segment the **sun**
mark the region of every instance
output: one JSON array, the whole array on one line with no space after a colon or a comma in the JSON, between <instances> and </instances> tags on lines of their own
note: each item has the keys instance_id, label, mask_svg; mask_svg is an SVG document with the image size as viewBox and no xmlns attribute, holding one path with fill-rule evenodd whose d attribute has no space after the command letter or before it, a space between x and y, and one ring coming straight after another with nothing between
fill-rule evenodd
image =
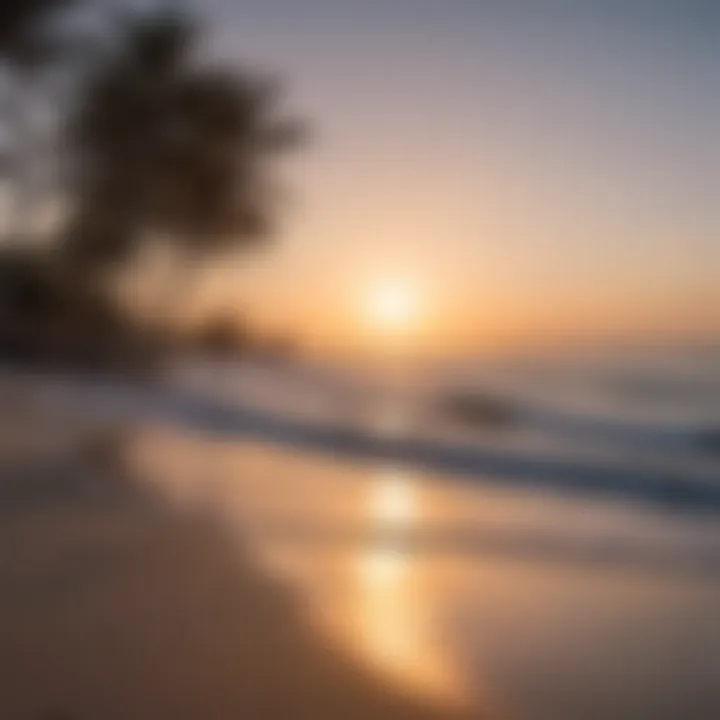
<instances>
[{"instance_id":1,"label":"sun","mask_svg":"<svg viewBox=\"0 0 720 720\"><path fill-rule=\"evenodd\" d=\"M367 320L373 328L384 331L398 332L410 329L416 320L419 309L419 301L417 289L412 283L404 279L394 278L375 282L369 286L365 296L364 309Z\"/></svg>"}]
</instances>

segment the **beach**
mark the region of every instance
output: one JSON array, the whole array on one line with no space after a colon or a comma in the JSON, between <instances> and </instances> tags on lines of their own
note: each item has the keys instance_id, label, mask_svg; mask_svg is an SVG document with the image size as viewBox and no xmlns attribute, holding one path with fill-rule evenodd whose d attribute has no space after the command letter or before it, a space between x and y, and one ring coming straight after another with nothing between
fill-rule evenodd
<instances>
[{"instance_id":1,"label":"beach","mask_svg":"<svg viewBox=\"0 0 720 720\"><path fill-rule=\"evenodd\" d=\"M347 656L311 628L299 603L287 588L263 574L245 554L237 536L231 538L218 520L198 510L183 512L164 500L154 488L123 462L126 438L114 438L115 428L73 430L46 417L35 417L26 396L4 385L0 547L0 716L13 720L63 718L67 720L258 717L427 718L464 717L452 709L416 699Z\"/></svg>"},{"instance_id":2,"label":"beach","mask_svg":"<svg viewBox=\"0 0 720 720\"><path fill-rule=\"evenodd\" d=\"M720 720L720 217L719 213L720 1L391 0L387 2L307 0L0 0L0 627L0 720Z\"/></svg>"},{"instance_id":3,"label":"beach","mask_svg":"<svg viewBox=\"0 0 720 720\"><path fill-rule=\"evenodd\" d=\"M4 392L0 543L1 717L90 719L99 718L438 718L599 719L715 718L720 710L718 536L715 514L689 514L647 504L618 502L441 476L371 458L363 462L222 433L202 433L164 418L129 424L98 401L98 412L48 402L47 379L5 379Z\"/></svg>"}]
</instances>

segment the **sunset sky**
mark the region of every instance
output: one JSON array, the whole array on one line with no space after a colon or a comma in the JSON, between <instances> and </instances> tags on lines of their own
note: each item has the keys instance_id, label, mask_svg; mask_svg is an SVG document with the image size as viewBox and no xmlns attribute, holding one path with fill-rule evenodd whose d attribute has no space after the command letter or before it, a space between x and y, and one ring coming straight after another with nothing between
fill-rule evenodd
<instances>
[{"instance_id":1,"label":"sunset sky","mask_svg":"<svg viewBox=\"0 0 720 720\"><path fill-rule=\"evenodd\" d=\"M279 246L246 266L240 285L241 300L268 322L293 329L317 344L352 344L362 337L376 290L394 283L411 288L416 304L412 331L421 345L479 346L569 335L583 337L622 333L638 338L662 335L707 336L720 331L720 4L707 0L206 0L203 4L219 55L278 71L289 80L288 105L311 120L316 138L286 170L291 202Z\"/></svg>"}]
</instances>

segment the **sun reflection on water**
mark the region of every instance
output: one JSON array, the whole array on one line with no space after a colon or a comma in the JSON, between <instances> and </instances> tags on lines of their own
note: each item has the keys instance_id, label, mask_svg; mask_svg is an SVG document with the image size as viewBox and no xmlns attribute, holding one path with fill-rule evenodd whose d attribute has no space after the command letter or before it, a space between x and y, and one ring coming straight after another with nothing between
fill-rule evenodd
<instances>
[{"instance_id":1,"label":"sun reflection on water","mask_svg":"<svg viewBox=\"0 0 720 720\"><path fill-rule=\"evenodd\" d=\"M369 518L371 523L382 528L388 527L398 530L410 529L418 514L417 499L412 482L406 475L399 471L386 471L378 474L376 481L372 483L369 501Z\"/></svg>"},{"instance_id":2,"label":"sun reflection on water","mask_svg":"<svg viewBox=\"0 0 720 720\"><path fill-rule=\"evenodd\" d=\"M422 584L428 580L420 572L420 564L397 543L402 535L411 530L421 519L419 491L411 475L397 470L380 471L369 487L367 511L372 534L378 536L371 545L360 552L355 565L354 580L355 609L354 616L357 640L364 655L382 672L420 692L438 696L457 695L458 690L451 680L451 674L443 661L439 648L434 646L427 634L428 609L423 600Z\"/></svg>"}]
</instances>

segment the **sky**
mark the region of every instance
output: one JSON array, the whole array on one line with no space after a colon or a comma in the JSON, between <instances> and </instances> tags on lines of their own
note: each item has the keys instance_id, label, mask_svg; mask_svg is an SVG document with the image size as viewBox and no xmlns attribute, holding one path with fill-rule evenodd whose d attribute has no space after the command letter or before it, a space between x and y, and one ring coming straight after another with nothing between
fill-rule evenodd
<instances>
[{"instance_id":1,"label":"sky","mask_svg":"<svg viewBox=\"0 0 720 720\"><path fill-rule=\"evenodd\" d=\"M283 171L289 198L283 231L270 252L224 268L243 308L320 346L356 342L362 333L364 303L377 285L396 282L412 288L417 298L416 343L446 347L483 346L558 338L720 337L720 3L710 0L224 0L207 0L201 5L211 31L213 51L226 60L247 62L280 74L288 83L287 106L310 121L314 139Z\"/></svg>"}]
</instances>

